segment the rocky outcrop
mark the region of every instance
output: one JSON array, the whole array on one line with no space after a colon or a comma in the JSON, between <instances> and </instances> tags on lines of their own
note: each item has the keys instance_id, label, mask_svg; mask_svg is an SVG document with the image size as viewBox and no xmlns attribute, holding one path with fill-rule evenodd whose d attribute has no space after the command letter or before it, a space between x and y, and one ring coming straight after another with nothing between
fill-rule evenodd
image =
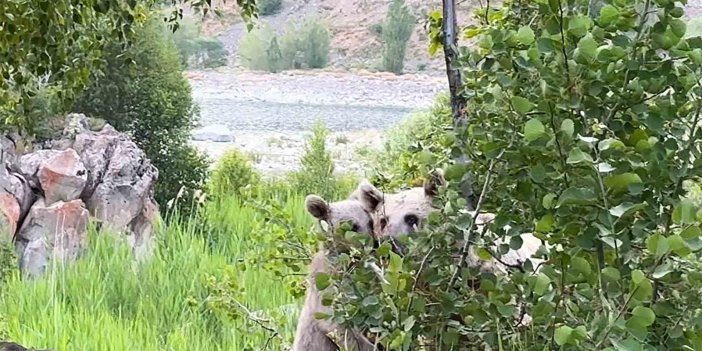
<instances>
[{"instance_id":1,"label":"rocky outcrop","mask_svg":"<svg viewBox=\"0 0 702 351\"><path fill-rule=\"evenodd\" d=\"M41 350L37 349L29 349L22 346L16 343L12 342L8 342L0 341L0 351L50 351L52 350L44 349Z\"/></svg>"},{"instance_id":2,"label":"rocky outcrop","mask_svg":"<svg viewBox=\"0 0 702 351\"><path fill-rule=\"evenodd\" d=\"M43 145L42 149L22 155L16 153L13 140L1 138L0 169L0 236L4 230L14 237L21 270L29 276L40 275L53 260L66 262L77 258L87 243L88 222L92 218L102 230L119 234L130 244L136 256L142 257L149 254L153 246L152 224L158 215L158 207L153 197L153 189L159 173L145 155L129 138L108 125L101 126L100 130L91 130L91 123L85 115L75 114L67 116L66 127L59 138Z\"/></svg>"}]
</instances>

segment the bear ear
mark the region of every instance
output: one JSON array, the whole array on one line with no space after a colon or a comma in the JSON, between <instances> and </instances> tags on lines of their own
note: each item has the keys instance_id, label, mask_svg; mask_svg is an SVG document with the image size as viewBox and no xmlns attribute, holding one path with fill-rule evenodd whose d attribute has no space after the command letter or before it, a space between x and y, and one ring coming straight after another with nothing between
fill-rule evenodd
<instances>
[{"instance_id":1,"label":"bear ear","mask_svg":"<svg viewBox=\"0 0 702 351\"><path fill-rule=\"evenodd\" d=\"M351 198L359 201L367 212L372 212L376 211L383 201L385 195L368 181L369 180L363 179L359 184L356 190L352 193Z\"/></svg>"},{"instance_id":2,"label":"bear ear","mask_svg":"<svg viewBox=\"0 0 702 351\"><path fill-rule=\"evenodd\" d=\"M437 168L430 172L428 176L423 185L426 196L437 196L439 188L446 185L447 183L444 177L443 171Z\"/></svg>"},{"instance_id":3,"label":"bear ear","mask_svg":"<svg viewBox=\"0 0 702 351\"><path fill-rule=\"evenodd\" d=\"M320 220L327 220L329 216L330 212L330 208L328 203L322 198L316 195L308 195L305 200L306 208L309 213L314 217Z\"/></svg>"}]
</instances>

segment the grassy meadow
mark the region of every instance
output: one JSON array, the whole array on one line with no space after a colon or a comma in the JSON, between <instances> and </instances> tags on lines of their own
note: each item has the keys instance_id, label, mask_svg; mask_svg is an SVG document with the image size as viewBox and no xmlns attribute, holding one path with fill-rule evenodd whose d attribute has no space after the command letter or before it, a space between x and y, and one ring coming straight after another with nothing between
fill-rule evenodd
<instances>
[{"instance_id":1,"label":"grassy meadow","mask_svg":"<svg viewBox=\"0 0 702 351\"><path fill-rule=\"evenodd\" d=\"M237 350L260 349L268 343L269 349L281 349L292 340L301 301L291 295L280 280L264 269L238 269L236 264L258 254L260 248L261 228L265 228L265 216L254 204L262 201L276 204L295 233L309 232L315 223L304 207L304 193L282 183L261 185L254 189L255 195L230 194L205 203L200 212L184 220L161 222L157 226L157 247L154 257L140 262L134 261L128 247L113 236L91 230L88 250L79 261L65 266L53 265L42 279L28 281L14 274L7 279L0 295L0 316L4 316L4 337L30 347L45 347L57 350ZM253 322L259 314L276 318L276 335ZM299 274L300 283L305 278Z\"/></svg>"}]
</instances>

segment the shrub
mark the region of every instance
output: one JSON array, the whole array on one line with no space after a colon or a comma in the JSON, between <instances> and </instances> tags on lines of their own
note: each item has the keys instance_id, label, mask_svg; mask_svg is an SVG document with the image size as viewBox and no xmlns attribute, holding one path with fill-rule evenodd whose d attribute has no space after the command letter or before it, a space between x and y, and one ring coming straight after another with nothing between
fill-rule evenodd
<instances>
[{"instance_id":1,"label":"shrub","mask_svg":"<svg viewBox=\"0 0 702 351\"><path fill-rule=\"evenodd\" d=\"M311 17L299 22L287 22L285 33L280 38L267 26L258 28L246 34L240 43L240 55L244 66L250 69L278 72L285 69L302 68L321 68L327 66L329 51L330 39L328 30L316 19Z\"/></svg>"},{"instance_id":2,"label":"shrub","mask_svg":"<svg viewBox=\"0 0 702 351\"><path fill-rule=\"evenodd\" d=\"M317 121L313 127L312 134L307 140L305 148L305 152L301 159L301 169L292 174L293 183L299 190L302 194L316 194L328 199L335 195L336 181L333 175L334 169L334 164L329 153L326 148L326 139L330 132L322 121Z\"/></svg>"},{"instance_id":3,"label":"shrub","mask_svg":"<svg viewBox=\"0 0 702 351\"><path fill-rule=\"evenodd\" d=\"M258 0L258 8L261 16L273 15L280 11L282 4L282 0Z\"/></svg>"},{"instance_id":4,"label":"shrub","mask_svg":"<svg viewBox=\"0 0 702 351\"><path fill-rule=\"evenodd\" d=\"M383 46L383 52L382 56L383 70L396 73L401 73L403 69L407 43L410 38L416 22L415 18L411 13L404 0L393 0L390 5L385 23L382 30Z\"/></svg>"},{"instance_id":5,"label":"shrub","mask_svg":"<svg viewBox=\"0 0 702 351\"><path fill-rule=\"evenodd\" d=\"M360 155L366 164L366 169L373 170L369 175L372 182L386 189L395 189L401 186L415 184L421 181L426 174L438 164L446 163L451 157L450 147L453 140L446 134L446 130L451 124L452 113L447 94L440 94L429 111L415 112L400 123L388 129L385 134L386 140L383 145L381 152L364 155Z\"/></svg>"},{"instance_id":6,"label":"shrub","mask_svg":"<svg viewBox=\"0 0 702 351\"><path fill-rule=\"evenodd\" d=\"M183 20L180 24L178 30L174 32L163 27L167 34L174 42L179 52L181 58L181 62L184 67L201 68L199 67L212 68L223 66L227 64L227 58L229 54L220 40L216 38L204 37L200 34L197 24L191 20Z\"/></svg>"},{"instance_id":7,"label":"shrub","mask_svg":"<svg viewBox=\"0 0 702 351\"><path fill-rule=\"evenodd\" d=\"M270 27L264 25L245 34L240 43L239 50L241 60L243 65L249 69L258 70L263 70L271 72L278 72L283 69L284 65L281 52L276 35Z\"/></svg>"},{"instance_id":8,"label":"shrub","mask_svg":"<svg viewBox=\"0 0 702 351\"><path fill-rule=\"evenodd\" d=\"M700 82L702 38L684 39L683 9L671 2L630 1L607 2L593 21L586 15L589 1L563 2L506 1L490 15L490 22L471 27L477 46L462 49L461 65L470 117L466 127L448 133L448 137L467 142L451 145L452 155L469 154L472 162L468 167L444 162L449 187L440 191L436 214L430 216L426 229L402 239L407 245L401 256L384 243L374 254L357 257L334 293L334 320L370 331L387 350L458 350L481 349L526 350L556 349L567 350L678 350L699 348L702 337L699 306L702 289L700 254L702 244L698 187L689 185L702 177L700 155ZM508 274L489 274L454 260L472 251L483 261L522 247L521 233L531 233L553 246L547 256L543 246L534 256L547 258L542 266L518 265L506 267ZM457 188L466 172L476 175L481 189L479 210L496 214L487 232L474 229L475 219ZM367 262L377 263L385 284L362 268ZM529 327L517 328L522 310L532 318ZM508 239L507 244L487 249L497 238ZM466 243L456 246L458 237Z\"/></svg>"},{"instance_id":9,"label":"shrub","mask_svg":"<svg viewBox=\"0 0 702 351\"><path fill-rule=\"evenodd\" d=\"M236 149L231 149L226 152L220 160L216 168L212 173L208 189L210 194L218 198L225 196L237 195L241 194L241 189L249 185L254 186L260 181L260 176L253 168L248 157Z\"/></svg>"},{"instance_id":10,"label":"shrub","mask_svg":"<svg viewBox=\"0 0 702 351\"><path fill-rule=\"evenodd\" d=\"M135 40L125 53L135 61L135 65L129 67L122 56L123 52L120 44L115 43L109 47L104 75L98 76L75 104L74 111L103 119L119 130L130 134L137 145L142 148L159 171L159 180L156 186L156 199L162 204L174 199L182 187L192 190L202 185L207 173L207 160L188 144L192 127L197 116L197 107L192 98L189 83L183 76L180 60L174 44L164 35L163 24L157 18L136 29Z\"/></svg>"}]
</instances>

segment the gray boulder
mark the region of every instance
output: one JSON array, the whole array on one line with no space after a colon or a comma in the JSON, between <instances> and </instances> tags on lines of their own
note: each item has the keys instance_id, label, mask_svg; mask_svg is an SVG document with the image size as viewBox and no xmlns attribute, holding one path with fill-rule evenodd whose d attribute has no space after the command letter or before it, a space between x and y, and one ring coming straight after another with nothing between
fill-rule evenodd
<instances>
[{"instance_id":1,"label":"gray boulder","mask_svg":"<svg viewBox=\"0 0 702 351\"><path fill-rule=\"evenodd\" d=\"M41 274L52 259L57 259L65 263L78 257L87 240L87 229L89 216L88 211L81 200L75 200L68 202L60 201L48 206L45 203L44 199L40 198L35 202L17 235L17 240L24 242L24 249L21 253L20 269L31 277Z\"/></svg>"},{"instance_id":2,"label":"gray boulder","mask_svg":"<svg viewBox=\"0 0 702 351\"><path fill-rule=\"evenodd\" d=\"M228 142L234 142L235 140L234 136L227 126L223 125L210 125L194 130L192 133L192 139L198 141Z\"/></svg>"}]
</instances>

